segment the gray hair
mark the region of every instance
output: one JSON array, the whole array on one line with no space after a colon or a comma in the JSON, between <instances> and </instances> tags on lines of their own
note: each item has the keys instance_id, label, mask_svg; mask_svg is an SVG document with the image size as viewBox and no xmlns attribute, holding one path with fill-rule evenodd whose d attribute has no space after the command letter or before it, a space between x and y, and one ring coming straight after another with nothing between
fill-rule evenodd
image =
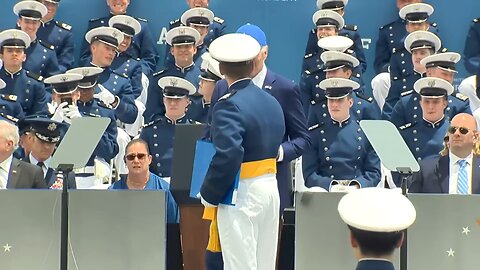
<instances>
[{"instance_id":1,"label":"gray hair","mask_svg":"<svg viewBox=\"0 0 480 270\"><path fill-rule=\"evenodd\" d=\"M7 140L11 140L14 144L14 148L18 147L19 139L19 132L18 127L13 124L9 122L4 120L0 120L0 138L3 138Z\"/></svg>"}]
</instances>

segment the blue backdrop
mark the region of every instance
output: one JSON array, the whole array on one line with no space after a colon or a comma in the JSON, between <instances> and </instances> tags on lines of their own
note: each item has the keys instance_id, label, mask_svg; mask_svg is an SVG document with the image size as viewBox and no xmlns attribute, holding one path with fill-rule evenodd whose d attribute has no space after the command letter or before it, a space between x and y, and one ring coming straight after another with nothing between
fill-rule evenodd
<instances>
[{"instance_id":1,"label":"blue backdrop","mask_svg":"<svg viewBox=\"0 0 480 270\"><path fill-rule=\"evenodd\" d=\"M298 81L300 72L300 66L306 42L308 32L313 26L311 18L316 9L316 0L211 0L210 7L218 17L225 19L228 30L233 32L242 24L249 22L259 25L266 33L269 40L270 52L268 63L269 67L293 80ZM399 16L394 0L350 0L347 6L345 19L348 24L357 24L364 41L368 63L368 68L366 76L367 82L373 75L373 63L375 42L379 27L393 20ZM435 12L431 21L438 22L443 43L450 51L463 52L466 34L473 18L480 17L480 1L466 0L447 1L443 0L427 1L435 7ZM157 41L159 53L163 56L165 44L164 37L170 21L179 17L187 9L186 0L131 0L129 14L138 17L148 19L150 27ZM108 14L106 0L62 0L59 9L57 20L73 25L73 30L76 36L76 44L77 56L89 19L101 17ZM0 11L0 29L7 29L15 26L16 18L12 10L17 0L1 0L2 4ZM467 76L462 63L459 67L460 72L456 79Z\"/></svg>"}]
</instances>

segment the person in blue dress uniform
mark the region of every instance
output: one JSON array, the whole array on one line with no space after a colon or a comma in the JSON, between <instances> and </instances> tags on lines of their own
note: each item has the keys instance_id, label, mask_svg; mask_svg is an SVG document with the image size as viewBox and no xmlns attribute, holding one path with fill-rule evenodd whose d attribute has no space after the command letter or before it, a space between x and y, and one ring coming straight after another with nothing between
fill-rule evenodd
<instances>
[{"instance_id":1,"label":"person in blue dress uniform","mask_svg":"<svg viewBox=\"0 0 480 270\"><path fill-rule=\"evenodd\" d=\"M360 86L359 84L351 80L340 78L330 78L323 80L320 84L320 88L326 90L327 104L330 116L329 119L323 119L309 128L310 135L312 142L312 147L303 153L302 162L302 167L306 187L312 187L317 186L329 191L337 184L342 185L362 187L367 187L376 186L380 179L380 160L357 122L350 115L350 108L353 104L352 91Z\"/></svg>"},{"instance_id":2,"label":"person in blue dress uniform","mask_svg":"<svg viewBox=\"0 0 480 270\"><path fill-rule=\"evenodd\" d=\"M455 64L459 61L461 57L458 53L452 52L447 52L445 53L440 53L425 57L419 62L425 72L426 77L434 77L446 80L452 85L456 71ZM417 92L412 90L403 92L402 96L394 108L390 120L393 123L398 127L411 122L417 121L417 119L421 115L420 96ZM450 120L459 113L465 113L472 114L470 107L469 99L464 95L454 90L454 93L448 96L448 104L445 113L446 120Z\"/></svg>"},{"instance_id":3,"label":"person in blue dress uniform","mask_svg":"<svg viewBox=\"0 0 480 270\"><path fill-rule=\"evenodd\" d=\"M14 13L19 17L17 24L21 30L28 34L31 41L30 46L25 50L27 57L23 67L30 71L45 77L51 76L60 73L58 60L54 49L55 49L54 45L50 44L45 40L40 40L38 37L37 32L41 25L41 20L47 13L47 8L42 4L36 1L21 1L14 6Z\"/></svg>"},{"instance_id":4,"label":"person in blue dress uniform","mask_svg":"<svg viewBox=\"0 0 480 270\"><path fill-rule=\"evenodd\" d=\"M165 113L165 107L163 103L162 93L162 89L158 87L157 83L162 77L171 76L185 79L195 86L199 86L199 77L201 73L200 66L195 65L193 59L197 50L196 46L200 41L200 33L193 28L185 26L179 26L171 30L167 33L166 40L168 44L172 45L170 52L174 57L175 61L174 65L154 73L150 80L146 109L144 113L145 122L153 121L152 117L157 114L161 115ZM191 103L187 112L187 118L197 121L204 119L208 111L208 106L206 106L201 94L197 92L190 97Z\"/></svg>"},{"instance_id":5,"label":"person in blue dress uniform","mask_svg":"<svg viewBox=\"0 0 480 270\"><path fill-rule=\"evenodd\" d=\"M391 86L386 97L384 106L383 107L382 116L385 120L389 120L392 114L392 111L401 96L405 95L405 92L413 90L413 85L417 79L421 78L425 72L425 66L420 63L421 60L427 56L435 54L441 47L441 40L433 33L426 31L416 31L411 33L405 38L404 47L401 54L394 54L392 57L392 62L391 69L395 69L392 66L397 65L396 71L391 70ZM401 58L404 64L402 71L398 70L401 66L396 64L400 64L400 59L395 58L396 55L402 55ZM406 55L409 58L408 65L406 63L406 58L402 58ZM393 64L393 60L398 60L399 63Z\"/></svg>"},{"instance_id":6,"label":"person in blue dress uniform","mask_svg":"<svg viewBox=\"0 0 480 270\"><path fill-rule=\"evenodd\" d=\"M433 78L422 78L415 82L414 87L415 91L420 94L421 98L420 105L422 109L422 119L404 125L399 127L400 133L415 159L420 160L432 157L437 157L444 146L443 141L446 134L450 122L446 118L444 112L448 104L447 96L453 93L453 86L448 82L442 79Z\"/></svg>"},{"instance_id":7,"label":"person in blue dress uniform","mask_svg":"<svg viewBox=\"0 0 480 270\"><path fill-rule=\"evenodd\" d=\"M71 69L75 63L74 50L74 36L72 30L72 26L63 22L58 21L54 19L58 9L61 0L39 0L40 3L44 4L47 8L47 14L42 19L42 24L37 32L38 39L47 42L53 46L57 57L60 72L62 73L69 69Z\"/></svg>"},{"instance_id":8,"label":"person in blue dress uniform","mask_svg":"<svg viewBox=\"0 0 480 270\"><path fill-rule=\"evenodd\" d=\"M176 125L181 124L194 124L195 122L187 117L186 112L188 106L190 102L189 96L196 92L195 86L186 80L178 77L167 76L161 78L158 82L160 88L163 89L163 98L166 109L165 114L157 114L153 116L152 121L146 124L139 137L147 142L153 156L153 161L150 166L150 170L161 177L170 177L172 168L173 146L173 139Z\"/></svg>"},{"instance_id":9,"label":"person in blue dress uniform","mask_svg":"<svg viewBox=\"0 0 480 270\"><path fill-rule=\"evenodd\" d=\"M66 124L52 120L45 115L36 115L20 120L18 124L19 128L22 132L28 132L32 134L31 150L28 156L22 159L25 161L38 166L42 169L45 180L48 187L56 189L63 187L63 175L55 173L55 168L51 168L49 165L53 154L62 137L65 133L67 128ZM69 188L75 188L76 186L74 175L69 175Z\"/></svg>"},{"instance_id":10,"label":"person in blue dress uniform","mask_svg":"<svg viewBox=\"0 0 480 270\"><path fill-rule=\"evenodd\" d=\"M464 49L463 53L464 57L464 65L466 70L472 75L476 75L480 69L480 18L475 18L472 22L468 31L465 41Z\"/></svg>"},{"instance_id":11,"label":"person in blue dress uniform","mask_svg":"<svg viewBox=\"0 0 480 270\"><path fill-rule=\"evenodd\" d=\"M102 69L87 67L82 72L85 76L74 72L63 74L59 74L45 79L45 83L52 85L52 105L50 109L52 120L69 124L73 118L84 117L105 117L110 118L110 123L105 131L87 163L85 167L74 170L76 177L76 185L78 189L90 188L97 185L102 184L111 176L110 160L118 154L119 147L116 141L117 133L115 117L113 110L106 105L94 99L95 85Z\"/></svg>"},{"instance_id":12,"label":"person in blue dress uniform","mask_svg":"<svg viewBox=\"0 0 480 270\"><path fill-rule=\"evenodd\" d=\"M365 189L356 190L345 195L340 201L337 208L341 219L345 222L349 229L350 242L357 260L356 270L395 270L393 263L395 250L402 246L405 236L404 231L414 223L416 218L416 211L414 206L407 197L393 190L380 188L367 188Z\"/></svg>"},{"instance_id":13,"label":"person in blue dress uniform","mask_svg":"<svg viewBox=\"0 0 480 270\"><path fill-rule=\"evenodd\" d=\"M216 152L210 164L200 192L202 204L206 205L206 213L216 226L211 227L210 241L218 250L220 245L225 269L274 269L277 250L280 204L276 176L276 158L285 133L285 126L282 108L274 97L254 84L250 78L254 65L252 60L259 55L261 48L259 42L249 35L235 33L222 36L213 41L209 48L211 56L220 63L220 70L227 82L229 90L227 94L220 98L212 109L211 140ZM220 204L233 184L240 170L237 198L235 206L224 205ZM257 212L255 216L251 216L252 211ZM241 239L253 239L247 242ZM230 226L235 223L239 226Z\"/></svg>"},{"instance_id":14,"label":"person in blue dress uniform","mask_svg":"<svg viewBox=\"0 0 480 270\"><path fill-rule=\"evenodd\" d=\"M15 100L20 104L25 116L47 112L47 100L45 88L43 82L43 77L34 73L24 69L22 65L26 58L25 50L30 44L30 37L24 32L20 30L12 29L0 32L0 57L3 61L3 65L0 69L0 78L5 82L6 86L0 92L3 96L2 100L7 101L11 100L13 106ZM19 112L18 116L11 115L20 119L23 115ZM12 108L15 113L19 110Z\"/></svg>"},{"instance_id":15,"label":"person in blue dress uniform","mask_svg":"<svg viewBox=\"0 0 480 270\"><path fill-rule=\"evenodd\" d=\"M367 62L362 43L361 36L358 31L358 26L356 25L345 24L343 28L339 32L339 36L344 36L350 38L353 42L353 46L350 48L354 51L357 58L361 64L361 72L364 73L367 68ZM349 0L317 0L317 9L328 9L334 11L338 13L343 17L345 13L345 8ZM313 29L309 32L307 44L305 51L305 55L314 54L318 51L317 40L318 42L317 33L317 29Z\"/></svg>"},{"instance_id":16,"label":"person in blue dress uniform","mask_svg":"<svg viewBox=\"0 0 480 270\"><path fill-rule=\"evenodd\" d=\"M419 30L427 30L438 34L438 28L436 23L432 23L422 19L418 20L416 19L428 17L428 12L433 12L433 7L426 5L415 5L422 1L414 0L397 0L397 6L399 10L399 17L394 21L381 27L378 34L378 38L376 42L374 68L377 75L373 79L371 83L373 90L373 95L382 109L391 86L390 67L393 55L397 53L397 58L405 57L404 46L404 38L411 32ZM404 60L405 64L410 61L400 59L400 66ZM422 10L426 12L416 12ZM407 16L407 12L412 14ZM406 71L411 70L406 68Z\"/></svg>"},{"instance_id":17,"label":"person in blue dress uniform","mask_svg":"<svg viewBox=\"0 0 480 270\"><path fill-rule=\"evenodd\" d=\"M153 36L149 26L147 20L142 18L135 18L141 23L141 32L133 37L131 46L128 49L128 54L134 59L140 59L142 67L142 72L148 76L156 69L159 57L158 55L156 41ZM108 26L108 22L110 18L116 15L126 15L130 0L124 0L120 1L114 0L106 0L106 2L110 12L109 16L89 20L87 31L103 26ZM91 53L89 44L87 42L83 42L81 47L80 64L84 66L88 64Z\"/></svg>"},{"instance_id":18,"label":"person in blue dress uniform","mask_svg":"<svg viewBox=\"0 0 480 270\"><path fill-rule=\"evenodd\" d=\"M327 51L322 53L321 57L326 78L339 78L350 79L354 69L359 65L359 61L352 55L345 53L333 51ZM360 89L356 89L352 92L353 104L350 110L350 115L358 122L362 120L375 120L380 119L381 115L380 110L373 98L366 95ZM327 99L323 90L318 98L313 101L309 112L308 121L309 126L328 120L330 117L327 106Z\"/></svg>"},{"instance_id":19,"label":"person in blue dress uniform","mask_svg":"<svg viewBox=\"0 0 480 270\"><path fill-rule=\"evenodd\" d=\"M13 95L10 95L0 94L0 113L2 113L6 115L9 115L18 119L21 119L25 117L22 107L20 103L17 99L17 96ZM0 93L2 92L1 90L5 88L6 87L6 83L1 79L0 78Z\"/></svg>"}]
</instances>

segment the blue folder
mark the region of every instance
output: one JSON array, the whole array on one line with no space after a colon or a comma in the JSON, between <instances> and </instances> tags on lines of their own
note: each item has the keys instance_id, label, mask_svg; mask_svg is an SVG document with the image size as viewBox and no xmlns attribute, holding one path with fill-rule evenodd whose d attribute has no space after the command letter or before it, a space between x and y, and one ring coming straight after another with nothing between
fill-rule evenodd
<instances>
[{"instance_id":1,"label":"blue folder","mask_svg":"<svg viewBox=\"0 0 480 270\"><path fill-rule=\"evenodd\" d=\"M190 198L200 198L200 190L206 176L209 167L213 157L216 152L214 145L210 142L201 140L198 140L196 143L195 155L194 160L190 193ZM234 185L229 189L227 194L221 203L227 205L235 205L237 197L238 188L239 180L239 172L238 172L235 179Z\"/></svg>"}]
</instances>

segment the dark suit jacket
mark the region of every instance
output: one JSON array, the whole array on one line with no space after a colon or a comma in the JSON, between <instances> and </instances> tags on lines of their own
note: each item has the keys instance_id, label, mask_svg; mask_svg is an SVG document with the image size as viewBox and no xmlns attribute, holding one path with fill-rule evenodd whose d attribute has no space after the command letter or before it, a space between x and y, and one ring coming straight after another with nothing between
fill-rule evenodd
<instances>
[{"instance_id":1,"label":"dark suit jacket","mask_svg":"<svg viewBox=\"0 0 480 270\"><path fill-rule=\"evenodd\" d=\"M292 193L290 165L290 161L302 155L303 151L308 148L311 144L306 125L306 118L304 113L300 95L300 91L299 87L289 80L267 69L267 72L262 89L274 96L281 106L284 114L285 124L286 128L282 144L281 145L284 152L283 161L277 163L277 182L280 194L281 208L282 213L284 208L292 205ZM228 92L228 86L226 80L222 80L217 83L212 96L211 109L217 100ZM208 116L209 124L211 121L211 115ZM209 133L207 130L207 135L209 138Z\"/></svg>"},{"instance_id":2,"label":"dark suit jacket","mask_svg":"<svg viewBox=\"0 0 480 270\"><path fill-rule=\"evenodd\" d=\"M409 187L409 193L449 193L449 155L423 160L420 163L420 171L413 174ZM474 155L472 165L472 194L480 194L480 156Z\"/></svg>"},{"instance_id":3,"label":"dark suit jacket","mask_svg":"<svg viewBox=\"0 0 480 270\"><path fill-rule=\"evenodd\" d=\"M367 259L369 260L363 260L358 262L356 269L357 270L394 270L394 266L393 266L392 262L383 260Z\"/></svg>"},{"instance_id":4,"label":"dark suit jacket","mask_svg":"<svg viewBox=\"0 0 480 270\"><path fill-rule=\"evenodd\" d=\"M13 158L11 166L9 173L9 177L7 185L7 189L18 189L25 188L23 189L42 188L48 188L48 187L44 179L43 173L40 167L31 164L17 159Z\"/></svg>"}]
</instances>

